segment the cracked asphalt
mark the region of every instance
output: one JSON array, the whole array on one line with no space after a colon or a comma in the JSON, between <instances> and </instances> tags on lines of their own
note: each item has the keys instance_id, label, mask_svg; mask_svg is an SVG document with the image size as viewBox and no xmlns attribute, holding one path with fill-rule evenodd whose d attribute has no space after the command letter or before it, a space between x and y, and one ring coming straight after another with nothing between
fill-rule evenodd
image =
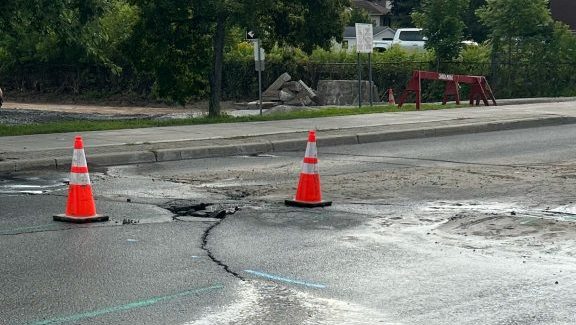
<instances>
[{"instance_id":1,"label":"cracked asphalt","mask_svg":"<svg viewBox=\"0 0 576 325\"><path fill-rule=\"evenodd\" d=\"M40 171L13 174L0 182L0 253L4 263L0 263L0 318L8 324L484 324L574 324L575 265L574 244L576 155L572 145L576 132L571 125L464 135L319 148L320 170L325 198L335 201L333 207L307 210L285 207L283 201L294 194L303 152L293 152L122 166L91 170L97 208L112 218L107 224L75 225L51 222L52 214L62 213L66 198L66 172ZM177 216L163 207L174 201L205 205L207 214ZM235 212L216 218L222 210Z\"/></svg>"}]
</instances>

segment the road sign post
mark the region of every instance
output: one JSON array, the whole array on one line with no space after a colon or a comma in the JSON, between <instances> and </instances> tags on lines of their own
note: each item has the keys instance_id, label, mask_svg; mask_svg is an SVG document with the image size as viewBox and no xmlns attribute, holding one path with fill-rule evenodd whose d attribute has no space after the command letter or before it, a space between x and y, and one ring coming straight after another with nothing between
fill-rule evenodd
<instances>
[{"instance_id":1,"label":"road sign post","mask_svg":"<svg viewBox=\"0 0 576 325\"><path fill-rule=\"evenodd\" d=\"M372 88L372 79L371 54L373 50L373 28L372 24L365 24L355 23L356 35L356 47L358 55L357 63L358 67L358 77L359 81L358 94L358 99L359 107L361 107L362 98L361 77L361 66L360 53L368 53L369 57L369 82L370 104L372 107Z\"/></svg>"},{"instance_id":2,"label":"road sign post","mask_svg":"<svg viewBox=\"0 0 576 325\"><path fill-rule=\"evenodd\" d=\"M262 114L262 69L263 71L262 66L260 66L263 60L261 51L260 46L260 41L258 38L256 42L257 55L256 59L257 59L256 64L258 68L259 91L259 112L261 116Z\"/></svg>"},{"instance_id":3,"label":"road sign post","mask_svg":"<svg viewBox=\"0 0 576 325\"><path fill-rule=\"evenodd\" d=\"M246 40L250 41L254 43L254 51L255 69L258 73L259 93L259 105L260 115L262 115L262 72L265 67L265 54L264 50L260 45L260 40L257 35L254 31L246 31Z\"/></svg>"}]
</instances>

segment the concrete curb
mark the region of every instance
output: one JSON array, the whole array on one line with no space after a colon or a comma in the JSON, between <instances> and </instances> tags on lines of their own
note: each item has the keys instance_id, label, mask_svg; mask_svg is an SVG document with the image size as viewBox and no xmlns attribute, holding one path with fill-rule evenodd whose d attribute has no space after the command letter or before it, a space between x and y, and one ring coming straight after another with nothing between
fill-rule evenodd
<instances>
[{"instance_id":1,"label":"concrete curb","mask_svg":"<svg viewBox=\"0 0 576 325\"><path fill-rule=\"evenodd\" d=\"M223 144L205 146L126 152L117 152L92 155L86 158L90 166L104 167L108 166L183 160L269 153L292 151L304 151L307 140L306 134L302 132L296 132L285 136L293 138L284 140L275 140L262 142L262 136L252 137L246 137L244 143L239 145ZM380 132L361 133L357 131L342 135L322 136L320 132L317 140L319 148L329 146L363 144L378 142L391 141L487 132L576 123L576 117L560 116L553 116L494 122L468 123L438 127L416 128L397 131L384 130ZM30 169L45 168L62 168L70 166L71 157L60 157L50 159L14 160L0 163L0 172L12 172ZM346 129L341 130L344 134ZM129 150L128 146L124 149Z\"/></svg>"}]
</instances>

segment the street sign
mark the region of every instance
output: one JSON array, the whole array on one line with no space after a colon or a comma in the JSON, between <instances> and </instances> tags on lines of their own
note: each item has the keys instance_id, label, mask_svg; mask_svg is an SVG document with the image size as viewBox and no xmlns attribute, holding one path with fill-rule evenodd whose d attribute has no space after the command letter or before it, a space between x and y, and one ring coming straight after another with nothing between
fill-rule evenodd
<instances>
[{"instance_id":1,"label":"street sign","mask_svg":"<svg viewBox=\"0 0 576 325\"><path fill-rule=\"evenodd\" d=\"M357 53L372 53L373 45L373 28L372 24L365 24L355 23L356 33L356 45Z\"/></svg>"},{"instance_id":2,"label":"street sign","mask_svg":"<svg viewBox=\"0 0 576 325\"><path fill-rule=\"evenodd\" d=\"M264 48L259 47L259 42L256 43L257 46L254 46L254 55L255 67L256 71L264 71L265 63L265 52Z\"/></svg>"},{"instance_id":3,"label":"street sign","mask_svg":"<svg viewBox=\"0 0 576 325\"><path fill-rule=\"evenodd\" d=\"M253 31L246 31L246 40L253 40L257 39L257 36L255 32Z\"/></svg>"},{"instance_id":4,"label":"street sign","mask_svg":"<svg viewBox=\"0 0 576 325\"><path fill-rule=\"evenodd\" d=\"M254 60L257 61L264 61L265 59L265 52L264 48L258 47L259 46L254 46ZM259 48L259 53L258 51Z\"/></svg>"},{"instance_id":5,"label":"street sign","mask_svg":"<svg viewBox=\"0 0 576 325\"><path fill-rule=\"evenodd\" d=\"M263 60L259 60L261 61L255 61L255 71L264 71L265 69L265 61Z\"/></svg>"}]
</instances>

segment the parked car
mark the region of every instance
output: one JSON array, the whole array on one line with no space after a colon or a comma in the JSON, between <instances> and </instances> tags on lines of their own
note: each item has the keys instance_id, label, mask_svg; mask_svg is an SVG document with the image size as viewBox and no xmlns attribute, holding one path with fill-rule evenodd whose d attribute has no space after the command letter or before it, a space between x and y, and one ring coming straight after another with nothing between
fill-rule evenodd
<instances>
[{"instance_id":1,"label":"parked car","mask_svg":"<svg viewBox=\"0 0 576 325\"><path fill-rule=\"evenodd\" d=\"M396 30L394 37L392 41L392 46L398 46L404 50L413 51L424 51L427 38L422 34L422 29L418 28L400 28Z\"/></svg>"},{"instance_id":2,"label":"parked car","mask_svg":"<svg viewBox=\"0 0 576 325\"><path fill-rule=\"evenodd\" d=\"M390 49L392 45L392 41L391 39L389 40L374 40L373 43L373 50L375 51L382 52L386 51Z\"/></svg>"},{"instance_id":3,"label":"parked car","mask_svg":"<svg viewBox=\"0 0 576 325\"><path fill-rule=\"evenodd\" d=\"M471 40L465 40L461 42L462 46L465 47L476 47L480 45L476 42Z\"/></svg>"}]
</instances>

